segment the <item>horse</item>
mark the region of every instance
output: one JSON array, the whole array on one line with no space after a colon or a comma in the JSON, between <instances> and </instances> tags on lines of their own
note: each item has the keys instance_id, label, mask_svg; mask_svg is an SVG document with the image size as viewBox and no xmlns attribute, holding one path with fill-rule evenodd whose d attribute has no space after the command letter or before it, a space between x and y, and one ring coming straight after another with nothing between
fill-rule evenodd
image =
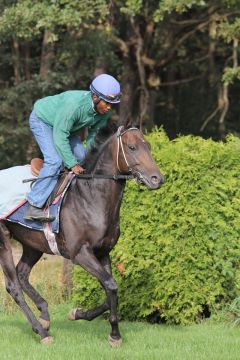
<instances>
[{"instance_id":1,"label":"horse","mask_svg":"<svg viewBox=\"0 0 240 360\"><path fill-rule=\"evenodd\" d=\"M109 310L110 314L109 319L111 330L108 339L111 346L116 347L120 346L121 340L117 316L118 288L116 283L112 276L110 252L116 244L120 235L120 208L126 181L125 177L129 174L139 182L151 190L159 189L163 182L164 178L152 157L149 145L139 128L122 126L112 133L111 125L99 131L95 137L92 147L86 155L85 168L87 173L92 174L92 179L81 179L78 175L74 177L64 197L60 213L60 227L59 232L56 236L56 240L60 254L65 258L80 266L92 275L99 281L106 293L106 299L103 304L93 309L86 311L79 309L72 309L69 314L69 320L85 319L89 321ZM54 338L49 335L50 319L47 301L41 297L29 282L29 276L33 266L37 263L44 253L53 255L43 232L30 229L19 224L6 221L0 222L0 263L3 270L7 292L12 296L27 318L34 332L40 336L42 344L51 343ZM23 254L15 268L10 241L12 237L22 244ZM40 313L38 320L25 300L23 292L33 301ZM111 177L105 174L119 174Z\"/></svg>"}]
</instances>

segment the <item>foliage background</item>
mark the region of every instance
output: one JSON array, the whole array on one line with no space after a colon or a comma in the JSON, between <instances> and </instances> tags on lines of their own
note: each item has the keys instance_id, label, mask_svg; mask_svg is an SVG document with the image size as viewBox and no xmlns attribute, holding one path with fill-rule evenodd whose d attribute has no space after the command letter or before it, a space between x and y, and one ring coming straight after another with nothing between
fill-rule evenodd
<instances>
[{"instance_id":1,"label":"foliage background","mask_svg":"<svg viewBox=\"0 0 240 360\"><path fill-rule=\"evenodd\" d=\"M102 72L111 73L119 79L122 85L123 97L116 117L123 123L129 116L148 130L163 125L170 138L174 138L179 134L192 134L222 139L230 132L239 134L239 73L239 55L240 19L239 0L109 0L85 1L77 0L0 0L0 168L25 163L38 152L28 129L28 118L34 102L42 97L70 89L87 89L93 77Z\"/></svg>"},{"instance_id":2,"label":"foliage background","mask_svg":"<svg viewBox=\"0 0 240 360\"><path fill-rule=\"evenodd\" d=\"M148 137L151 143L153 155L166 177L166 181L160 190L151 192L131 182L127 186L121 211L121 238L112 253L114 275L119 285L119 310L121 318L135 320L164 321L183 324L198 320L221 308L239 295L240 273L240 166L239 161L240 139L230 136L226 143L213 141L191 136L183 136L171 142L163 131L155 129ZM93 278L78 267L74 271L74 299L78 305L89 308L105 299L102 290Z\"/></svg>"}]
</instances>

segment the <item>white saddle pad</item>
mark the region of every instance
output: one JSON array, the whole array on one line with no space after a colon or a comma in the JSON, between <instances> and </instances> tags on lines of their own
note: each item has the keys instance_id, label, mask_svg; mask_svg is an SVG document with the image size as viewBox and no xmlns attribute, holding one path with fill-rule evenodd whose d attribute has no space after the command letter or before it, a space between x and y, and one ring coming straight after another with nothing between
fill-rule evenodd
<instances>
[{"instance_id":1,"label":"white saddle pad","mask_svg":"<svg viewBox=\"0 0 240 360\"><path fill-rule=\"evenodd\" d=\"M0 220L4 219L24 203L26 200L27 193L31 190L30 186L32 182L24 183L21 181L29 178L33 178L31 171L30 165L23 166L16 166L8 169L0 170Z\"/></svg>"}]
</instances>

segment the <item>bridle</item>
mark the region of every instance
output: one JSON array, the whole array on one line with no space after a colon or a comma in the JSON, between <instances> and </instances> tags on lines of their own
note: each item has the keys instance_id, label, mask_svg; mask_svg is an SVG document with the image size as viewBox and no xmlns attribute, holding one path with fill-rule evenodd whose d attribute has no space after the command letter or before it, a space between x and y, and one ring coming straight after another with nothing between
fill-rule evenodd
<instances>
[{"instance_id":1,"label":"bridle","mask_svg":"<svg viewBox=\"0 0 240 360\"><path fill-rule=\"evenodd\" d=\"M130 131L136 130L139 131L139 129L134 127L129 128L123 131L122 131L124 128L124 126L120 126L117 131L117 141L118 139L117 146L117 167L119 172L122 173L122 171L119 166L119 159L120 149L121 149L123 156L124 159L130 173L132 172L132 168L131 168L127 159L126 156L124 149L122 140L122 136L126 133Z\"/></svg>"},{"instance_id":2,"label":"bridle","mask_svg":"<svg viewBox=\"0 0 240 360\"><path fill-rule=\"evenodd\" d=\"M141 173L132 167L130 165L127 159L126 154L124 150L122 139L122 136L127 132L136 130L140 132L139 128L133 127L126 129L123 132L124 126L120 126L117 131L117 168L120 173L124 172L120 169L119 163L119 159L120 151L121 150L124 160L128 168L128 172L134 176L139 182L143 182L144 178Z\"/></svg>"}]
</instances>

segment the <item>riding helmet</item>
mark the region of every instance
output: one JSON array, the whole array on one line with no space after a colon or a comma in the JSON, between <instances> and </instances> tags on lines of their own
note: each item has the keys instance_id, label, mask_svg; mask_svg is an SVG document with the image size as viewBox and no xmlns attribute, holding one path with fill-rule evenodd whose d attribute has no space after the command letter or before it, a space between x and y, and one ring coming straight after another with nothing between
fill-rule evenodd
<instances>
[{"instance_id":1,"label":"riding helmet","mask_svg":"<svg viewBox=\"0 0 240 360\"><path fill-rule=\"evenodd\" d=\"M101 74L96 77L92 82L90 86L90 89L92 93L98 96L98 97L106 102L111 103L119 103L120 101L121 94L120 85L118 81L112 76L107 74Z\"/></svg>"}]
</instances>

